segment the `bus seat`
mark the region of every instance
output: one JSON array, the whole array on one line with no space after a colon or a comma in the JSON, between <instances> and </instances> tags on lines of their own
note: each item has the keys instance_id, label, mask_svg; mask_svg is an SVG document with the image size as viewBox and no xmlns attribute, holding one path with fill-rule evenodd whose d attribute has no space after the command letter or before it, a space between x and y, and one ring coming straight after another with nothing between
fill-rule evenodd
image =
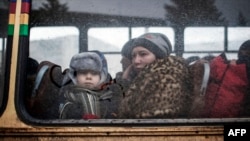
<instances>
[{"instance_id":1,"label":"bus seat","mask_svg":"<svg viewBox=\"0 0 250 141\"><path fill-rule=\"evenodd\" d=\"M32 116L36 118L43 119L53 119L58 118L58 109L60 101L60 92L59 92L61 87L62 81L64 75L62 72L61 66L58 65L49 61L42 61L39 65L37 73L32 92L30 99L30 104L29 111L31 115Z\"/></svg>"}]
</instances>

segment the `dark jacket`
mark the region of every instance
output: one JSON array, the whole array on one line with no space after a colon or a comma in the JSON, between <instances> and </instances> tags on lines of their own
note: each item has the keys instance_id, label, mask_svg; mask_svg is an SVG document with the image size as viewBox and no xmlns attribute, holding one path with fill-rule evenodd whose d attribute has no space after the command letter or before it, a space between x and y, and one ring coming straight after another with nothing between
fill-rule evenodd
<instances>
[{"instance_id":1,"label":"dark jacket","mask_svg":"<svg viewBox=\"0 0 250 141\"><path fill-rule=\"evenodd\" d=\"M108 90L98 90L100 91L89 90L79 86L75 85L68 85L70 86L65 86L62 90L64 94L63 94L65 101L60 105L59 110L59 114L60 112L59 118L64 119L88 119L99 118L103 118L107 116L108 110L108 103L109 103L112 96L112 92Z\"/></svg>"}]
</instances>

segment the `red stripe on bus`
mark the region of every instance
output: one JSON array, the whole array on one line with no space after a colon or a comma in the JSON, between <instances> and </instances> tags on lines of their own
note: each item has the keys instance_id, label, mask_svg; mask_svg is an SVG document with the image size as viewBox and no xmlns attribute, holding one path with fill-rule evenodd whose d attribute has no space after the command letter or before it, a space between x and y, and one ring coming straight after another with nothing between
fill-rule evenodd
<instances>
[{"instance_id":1,"label":"red stripe on bus","mask_svg":"<svg viewBox=\"0 0 250 141\"><path fill-rule=\"evenodd\" d=\"M30 9L30 3L26 2L22 2L21 13L29 13Z\"/></svg>"},{"instance_id":2,"label":"red stripe on bus","mask_svg":"<svg viewBox=\"0 0 250 141\"><path fill-rule=\"evenodd\" d=\"M22 2L21 11L21 13L29 13L30 9L30 3L28 2ZM11 2L10 4L9 13L15 13L16 9L16 3L15 2Z\"/></svg>"},{"instance_id":3,"label":"red stripe on bus","mask_svg":"<svg viewBox=\"0 0 250 141\"><path fill-rule=\"evenodd\" d=\"M10 5L9 9L9 13L15 13L16 9L16 3L15 2L11 2Z\"/></svg>"}]
</instances>

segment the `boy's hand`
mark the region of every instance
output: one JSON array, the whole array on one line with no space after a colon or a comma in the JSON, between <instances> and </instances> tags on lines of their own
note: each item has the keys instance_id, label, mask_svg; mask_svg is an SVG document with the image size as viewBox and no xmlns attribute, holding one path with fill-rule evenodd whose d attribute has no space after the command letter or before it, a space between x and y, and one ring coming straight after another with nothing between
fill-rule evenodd
<instances>
[{"instance_id":1,"label":"boy's hand","mask_svg":"<svg viewBox=\"0 0 250 141\"><path fill-rule=\"evenodd\" d=\"M89 119L99 119L99 117L95 115L91 114L85 114L81 117L86 120Z\"/></svg>"}]
</instances>

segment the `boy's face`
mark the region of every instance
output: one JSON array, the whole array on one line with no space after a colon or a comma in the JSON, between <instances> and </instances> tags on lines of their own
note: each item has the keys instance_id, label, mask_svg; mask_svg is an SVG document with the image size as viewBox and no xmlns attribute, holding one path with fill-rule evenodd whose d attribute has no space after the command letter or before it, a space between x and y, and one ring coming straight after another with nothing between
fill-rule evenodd
<instances>
[{"instance_id":1,"label":"boy's face","mask_svg":"<svg viewBox=\"0 0 250 141\"><path fill-rule=\"evenodd\" d=\"M100 74L101 73L90 70L86 70L82 71L78 71L76 76L77 84L86 88L92 89L97 87L99 82L101 78L100 79Z\"/></svg>"}]
</instances>

